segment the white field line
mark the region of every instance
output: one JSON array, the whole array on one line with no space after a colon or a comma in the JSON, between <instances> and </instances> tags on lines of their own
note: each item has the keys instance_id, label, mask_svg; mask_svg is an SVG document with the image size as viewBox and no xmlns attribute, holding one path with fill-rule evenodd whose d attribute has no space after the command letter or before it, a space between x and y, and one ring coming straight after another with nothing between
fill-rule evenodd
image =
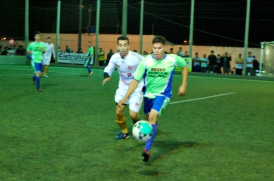
<instances>
[{"instance_id":1,"label":"white field line","mask_svg":"<svg viewBox=\"0 0 274 181\"><path fill-rule=\"evenodd\" d=\"M234 94L236 94L236 92L233 92L231 93L220 94L216 95L210 96L198 98L185 100L181 101L171 102L168 104L176 104L185 102L189 102L194 101L207 99L211 98L224 96Z\"/></svg>"}]
</instances>

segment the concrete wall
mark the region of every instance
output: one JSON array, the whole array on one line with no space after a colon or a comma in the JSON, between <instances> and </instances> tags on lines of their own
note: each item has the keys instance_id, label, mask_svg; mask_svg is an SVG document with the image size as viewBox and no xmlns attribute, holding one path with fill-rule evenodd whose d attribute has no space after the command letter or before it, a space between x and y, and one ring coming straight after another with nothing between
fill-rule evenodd
<instances>
[{"instance_id":1,"label":"concrete wall","mask_svg":"<svg viewBox=\"0 0 274 181\"><path fill-rule=\"evenodd\" d=\"M223 54L227 52L232 55L232 60L231 65L234 66L235 64L235 60L239 53L241 53L243 58L244 51L244 47L228 47L206 46L193 46L192 58L195 54L195 52L198 52L200 57L203 57L203 54L209 55L211 50L214 50L216 55L219 54ZM99 49L101 46L105 52L105 58L111 48L115 53L117 49L117 40L118 34L99 34ZM78 50L78 34L60 34L60 47L64 52L66 45L70 46L76 53ZM83 52L86 52L88 48L88 41L92 41L92 44L95 48L95 34L82 34L82 48ZM154 35L143 35L143 46L142 50L151 53L152 44L152 40L154 37ZM139 53L139 43L140 35L127 35L130 41L130 50L136 49ZM166 45L166 51L169 52L170 48L173 48L175 53L178 51L179 47L183 47L183 51L189 51L189 45ZM56 35L53 33L43 33L40 35L42 41L46 41L46 37L52 37L52 41L55 45L56 39ZM260 55L260 48L249 48L248 51L252 52L252 55L256 56L257 60L259 59ZM0 45L5 46L10 46L8 41L0 41ZM15 41L15 45L24 45L24 41Z\"/></svg>"},{"instance_id":2,"label":"concrete wall","mask_svg":"<svg viewBox=\"0 0 274 181\"><path fill-rule=\"evenodd\" d=\"M25 65L27 64L27 60L28 61L26 56L12 56L0 55L0 65L3 64L1 65L6 64L15 64L19 65L17 64Z\"/></svg>"}]
</instances>

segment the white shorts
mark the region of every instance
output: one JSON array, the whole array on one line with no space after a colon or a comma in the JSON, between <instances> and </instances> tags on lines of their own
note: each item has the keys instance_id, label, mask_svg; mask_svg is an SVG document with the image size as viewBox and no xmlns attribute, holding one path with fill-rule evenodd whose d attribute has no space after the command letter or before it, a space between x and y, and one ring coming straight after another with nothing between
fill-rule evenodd
<instances>
[{"instance_id":1,"label":"white shorts","mask_svg":"<svg viewBox=\"0 0 274 181\"><path fill-rule=\"evenodd\" d=\"M50 58L46 57L48 58L44 58L43 61L43 65L50 65L51 57Z\"/></svg>"},{"instance_id":2,"label":"white shorts","mask_svg":"<svg viewBox=\"0 0 274 181\"><path fill-rule=\"evenodd\" d=\"M140 110L142 105L143 99L143 94L141 91L138 95L138 93L132 93L130 97L128 99L125 104L129 104L129 109L133 111L138 113ZM126 93L127 92L119 89L117 89L115 96L115 102L117 103L122 99L125 97Z\"/></svg>"}]
</instances>

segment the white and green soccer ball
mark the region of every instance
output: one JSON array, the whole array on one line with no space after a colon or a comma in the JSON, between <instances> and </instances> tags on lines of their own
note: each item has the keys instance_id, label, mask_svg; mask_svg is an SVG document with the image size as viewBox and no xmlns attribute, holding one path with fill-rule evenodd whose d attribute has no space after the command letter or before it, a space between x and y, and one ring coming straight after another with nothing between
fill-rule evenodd
<instances>
[{"instance_id":1,"label":"white and green soccer ball","mask_svg":"<svg viewBox=\"0 0 274 181\"><path fill-rule=\"evenodd\" d=\"M151 138L152 134L153 128L149 122L145 120L141 120L136 123L135 123L133 127L132 132L133 137L139 141L144 142L148 141Z\"/></svg>"}]
</instances>

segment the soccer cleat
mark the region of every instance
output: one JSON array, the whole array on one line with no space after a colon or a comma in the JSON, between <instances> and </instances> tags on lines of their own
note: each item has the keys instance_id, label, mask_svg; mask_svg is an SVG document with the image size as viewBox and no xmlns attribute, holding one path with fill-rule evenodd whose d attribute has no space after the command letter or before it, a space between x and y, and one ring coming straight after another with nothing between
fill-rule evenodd
<instances>
[{"instance_id":1,"label":"soccer cleat","mask_svg":"<svg viewBox=\"0 0 274 181\"><path fill-rule=\"evenodd\" d=\"M92 75L94 73L92 72L91 72L87 75Z\"/></svg>"},{"instance_id":2,"label":"soccer cleat","mask_svg":"<svg viewBox=\"0 0 274 181\"><path fill-rule=\"evenodd\" d=\"M118 140L119 139L124 139L129 138L129 137L128 133L125 133L121 132L114 138Z\"/></svg>"},{"instance_id":3,"label":"soccer cleat","mask_svg":"<svg viewBox=\"0 0 274 181\"><path fill-rule=\"evenodd\" d=\"M36 89L37 92L42 92L42 90L40 89Z\"/></svg>"},{"instance_id":4,"label":"soccer cleat","mask_svg":"<svg viewBox=\"0 0 274 181\"><path fill-rule=\"evenodd\" d=\"M160 126L160 122L158 121L156 121L156 127L158 128Z\"/></svg>"},{"instance_id":5,"label":"soccer cleat","mask_svg":"<svg viewBox=\"0 0 274 181\"><path fill-rule=\"evenodd\" d=\"M139 120L140 119L136 120L133 120L133 124L134 126L136 122L137 123Z\"/></svg>"},{"instance_id":6,"label":"soccer cleat","mask_svg":"<svg viewBox=\"0 0 274 181\"><path fill-rule=\"evenodd\" d=\"M150 156L150 152L146 149L145 148L142 154L142 159L144 162L148 162Z\"/></svg>"}]
</instances>

